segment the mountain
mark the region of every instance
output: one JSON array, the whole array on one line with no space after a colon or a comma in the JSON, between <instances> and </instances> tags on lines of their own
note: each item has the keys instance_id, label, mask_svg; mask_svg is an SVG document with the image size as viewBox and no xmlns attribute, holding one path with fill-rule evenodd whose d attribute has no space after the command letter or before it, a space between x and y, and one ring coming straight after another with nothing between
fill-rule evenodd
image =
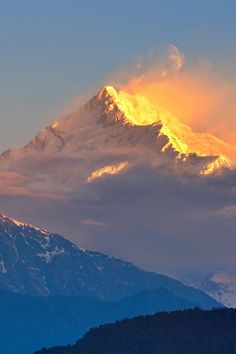
<instances>
[{"instance_id":1,"label":"mountain","mask_svg":"<svg viewBox=\"0 0 236 354\"><path fill-rule=\"evenodd\" d=\"M0 338L1 352L5 354L28 354L43 346L48 346L63 345L76 340L81 337L92 327L126 318L130 318L134 316L151 314L165 310L172 311L179 309L184 309L193 308L194 304L175 296L171 293L163 288L153 290L145 290L131 297L118 301L109 302L78 296L30 296L4 292L0 292Z\"/></svg>"},{"instance_id":2,"label":"mountain","mask_svg":"<svg viewBox=\"0 0 236 354\"><path fill-rule=\"evenodd\" d=\"M179 353L184 354L236 354L236 348L235 338L236 334L236 310L228 310L230 309L207 311L203 311L196 309L180 312L162 313L151 316L139 317L133 319L120 321L114 324L108 324L91 330L81 339L76 344L63 347L57 347L49 349L42 349L34 354L131 354L175 354Z\"/></svg>"},{"instance_id":3,"label":"mountain","mask_svg":"<svg viewBox=\"0 0 236 354\"><path fill-rule=\"evenodd\" d=\"M195 154L200 157L211 157L213 160L220 159L222 163L229 163L229 156L236 156L236 146L228 144L212 135L193 132L191 128L185 125L175 116L162 108L158 110L143 96L132 95L123 91L116 91L114 87L110 86L106 86L101 89L97 95L90 100L79 110L56 122L41 132L28 144L23 148L24 153L29 153L37 151L52 153L70 153L80 156L87 155L91 151L102 149L111 144L120 147L121 144L129 147L137 145L147 145L157 153L169 151L175 153L179 158L183 155L187 156L191 154ZM7 155L16 155L23 150L7 151Z\"/></svg>"},{"instance_id":4,"label":"mountain","mask_svg":"<svg viewBox=\"0 0 236 354\"><path fill-rule=\"evenodd\" d=\"M127 262L102 254L81 249L61 236L12 219L2 215L0 219L0 263L1 267L0 280L0 289L22 294L43 296L54 295L77 295L104 300L118 300L135 294L146 289L156 289L162 287L169 291L174 295L206 309L221 305L204 293L193 288L184 285L178 281L163 275L145 271Z\"/></svg>"},{"instance_id":5,"label":"mountain","mask_svg":"<svg viewBox=\"0 0 236 354\"><path fill-rule=\"evenodd\" d=\"M82 184L87 184L106 175L112 175L126 171L136 166L148 163L153 169L161 166L176 172L186 171L192 174L210 174L224 167L229 168L233 166L236 155L236 147L225 142L209 134L202 134L195 132L170 113L162 108L156 109L145 97L133 95L122 91L117 91L111 86L104 86L99 93L76 111L61 119L43 130L23 148L11 149L3 153L0 158L0 170L8 174L8 180L14 184L10 186L16 188L16 176L17 180L17 193L37 196L39 192L67 194L75 190Z\"/></svg>"}]
</instances>

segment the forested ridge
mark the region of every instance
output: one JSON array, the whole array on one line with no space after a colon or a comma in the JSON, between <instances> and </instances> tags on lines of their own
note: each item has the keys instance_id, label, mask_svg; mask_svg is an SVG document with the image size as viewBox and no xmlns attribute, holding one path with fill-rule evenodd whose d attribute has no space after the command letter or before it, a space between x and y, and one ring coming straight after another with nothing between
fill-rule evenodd
<instances>
[{"instance_id":1,"label":"forested ridge","mask_svg":"<svg viewBox=\"0 0 236 354\"><path fill-rule=\"evenodd\" d=\"M76 344L67 346L38 351L37 354L236 354L236 310L232 309L217 309L210 311L204 311L197 309L166 313L161 313L150 316L144 316L123 320L112 324L108 324L92 329L80 340Z\"/></svg>"}]
</instances>

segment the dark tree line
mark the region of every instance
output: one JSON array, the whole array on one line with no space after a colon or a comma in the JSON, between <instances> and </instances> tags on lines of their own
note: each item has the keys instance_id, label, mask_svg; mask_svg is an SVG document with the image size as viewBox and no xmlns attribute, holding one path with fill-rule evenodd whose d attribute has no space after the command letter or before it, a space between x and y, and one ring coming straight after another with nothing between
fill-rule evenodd
<instances>
[{"instance_id":1,"label":"dark tree line","mask_svg":"<svg viewBox=\"0 0 236 354\"><path fill-rule=\"evenodd\" d=\"M236 310L230 309L218 309L210 311L203 311L199 309L179 311L168 313L161 313L150 316L140 317L120 321L113 324L109 324L98 327L91 330L80 340L74 345L64 347L40 350L37 354L236 354Z\"/></svg>"}]
</instances>

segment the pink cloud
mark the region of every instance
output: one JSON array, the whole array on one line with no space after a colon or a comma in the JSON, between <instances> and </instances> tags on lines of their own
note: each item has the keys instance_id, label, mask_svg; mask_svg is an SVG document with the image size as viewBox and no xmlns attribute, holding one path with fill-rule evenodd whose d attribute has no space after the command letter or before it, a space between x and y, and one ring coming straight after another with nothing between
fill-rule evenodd
<instances>
[{"instance_id":1,"label":"pink cloud","mask_svg":"<svg viewBox=\"0 0 236 354\"><path fill-rule=\"evenodd\" d=\"M19 196L32 197L44 199L58 200L62 200L66 199L62 196L57 194L51 193L32 190L26 187L29 180L27 177L21 174L16 172L6 171L1 171L0 174L0 195L9 196Z\"/></svg>"},{"instance_id":2,"label":"pink cloud","mask_svg":"<svg viewBox=\"0 0 236 354\"><path fill-rule=\"evenodd\" d=\"M85 219L81 221L81 224L86 225L97 227L105 227L106 225L106 224L100 221L98 221L91 219Z\"/></svg>"}]
</instances>

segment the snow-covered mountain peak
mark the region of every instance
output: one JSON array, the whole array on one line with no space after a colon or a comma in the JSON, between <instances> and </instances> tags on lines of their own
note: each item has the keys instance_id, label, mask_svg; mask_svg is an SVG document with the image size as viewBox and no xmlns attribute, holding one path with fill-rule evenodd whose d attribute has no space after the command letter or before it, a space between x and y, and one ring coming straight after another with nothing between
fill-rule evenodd
<instances>
[{"instance_id":1,"label":"snow-covered mountain peak","mask_svg":"<svg viewBox=\"0 0 236 354\"><path fill-rule=\"evenodd\" d=\"M0 162L1 170L22 173L21 169L26 164L30 174L34 176L33 181L30 185L34 190L45 190L45 186L52 179L52 186L47 191L62 190L62 180L66 191L72 191L75 185L91 180L90 176L94 175L94 171L99 171L99 176L106 176L115 170L121 173L129 166L134 166L144 162L156 167L165 165L168 170L187 171L192 174L200 173L207 175L220 170L224 167L231 168L236 160L236 147L225 142L209 134L204 134L194 131L163 107L154 107L146 97L141 96L118 90L111 86L105 86L82 107L44 129L23 148L10 150L0 156ZM56 176L50 164L44 162L56 159L70 165L70 170L61 168ZM77 158L79 165L74 162ZM55 181L60 182L57 186Z\"/></svg>"}]
</instances>

